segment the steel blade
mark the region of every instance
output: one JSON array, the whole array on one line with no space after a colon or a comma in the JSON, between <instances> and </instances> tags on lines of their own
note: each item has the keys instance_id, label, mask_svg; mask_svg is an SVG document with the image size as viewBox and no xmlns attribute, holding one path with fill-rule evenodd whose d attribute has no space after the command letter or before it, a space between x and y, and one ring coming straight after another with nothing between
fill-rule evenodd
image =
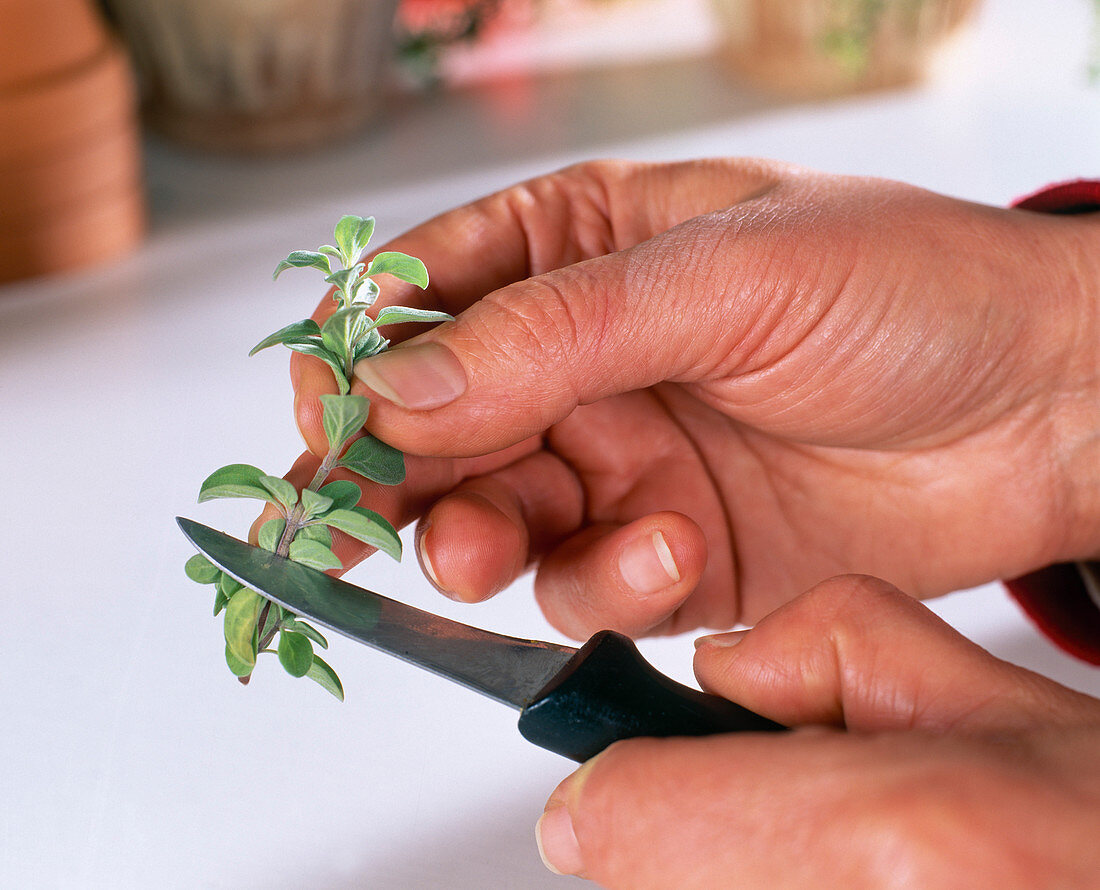
<instances>
[{"instance_id":1,"label":"steel blade","mask_svg":"<svg viewBox=\"0 0 1100 890\"><path fill-rule=\"evenodd\" d=\"M440 617L312 569L188 519L176 517L182 531L202 554L238 581L297 614L331 630L436 673L517 709L525 707L578 650L567 646L506 636Z\"/></svg>"}]
</instances>

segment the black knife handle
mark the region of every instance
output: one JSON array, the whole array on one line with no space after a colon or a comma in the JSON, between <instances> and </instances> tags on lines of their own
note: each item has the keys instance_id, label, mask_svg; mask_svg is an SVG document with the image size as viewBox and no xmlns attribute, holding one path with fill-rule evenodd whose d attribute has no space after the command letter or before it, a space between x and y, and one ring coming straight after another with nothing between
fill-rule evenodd
<instances>
[{"instance_id":1,"label":"black knife handle","mask_svg":"<svg viewBox=\"0 0 1100 890\"><path fill-rule=\"evenodd\" d=\"M630 639L613 631L602 631L593 636L522 712L518 729L532 743L582 763L616 741L634 737L696 736L743 731L778 731L786 728L730 701L689 688L666 677L646 662Z\"/></svg>"}]
</instances>

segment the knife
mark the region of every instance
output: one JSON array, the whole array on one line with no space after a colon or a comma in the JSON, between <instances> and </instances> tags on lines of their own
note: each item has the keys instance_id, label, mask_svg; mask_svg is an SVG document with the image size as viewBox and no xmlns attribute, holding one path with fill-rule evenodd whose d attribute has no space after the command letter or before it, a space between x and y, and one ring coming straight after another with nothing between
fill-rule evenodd
<instances>
[{"instance_id":1,"label":"knife","mask_svg":"<svg viewBox=\"0 0 1100 890\"><path fill-rule=\"evenodd\" d=\"M616 741L634 737L698 736L739 731L778 731L786 728L726 699L700 692L671 680L647 663L627 636L608 630L597 632L580 649L552 643L505 636L431 614L292 561L188 519L177 516L177 523L195 547L220 569L272 601L335 632L426 669L520 711L518 730L532 743L582 763Z\"/></svg>"}]
</instances>

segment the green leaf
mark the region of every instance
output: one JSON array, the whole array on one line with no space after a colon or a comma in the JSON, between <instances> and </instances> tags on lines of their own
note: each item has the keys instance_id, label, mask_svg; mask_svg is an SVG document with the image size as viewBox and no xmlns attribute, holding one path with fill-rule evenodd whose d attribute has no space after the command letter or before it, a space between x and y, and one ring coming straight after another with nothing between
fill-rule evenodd
<instances>
[{"instance_id":1,"label":"green leaf","mask_svg":"<svg viewBox=\"0 0 1100 890\"><path fill-rule=\"evenodd\" d=\"M339 480L328 483L321 488L319 493L331 499L332 503L331 509L349 509L357 505L362 496L362 492L359 486L350 480Z\"/></svg>"},{"instance_id":2,"label":"green leaf","mask_svg":"<svg viewBox=\"0 0 1100 890\"><path fill-rule=\"evenodd\" d=\"M264 600L259 594L248 588L242 588L231 597L225 609L225 621L224 632L228 652L234 656L241 665L255 666L256 650L254 646L257 619Z\"/></svg>"},{"instance_id":3,"label":"green leaf","mask_svg":"<svg viewBox=\"0 0 1100 890\"><path fill-rule=\"evenodd\" d=\"M375 221L374 217L366 217L361 219L359 226L355 234L356 258L365 249L373 236L375 228Z\"/></svg>"},{"instance_id":4,"label":"green leaf","mask_svg":"<svg viewBox=\"0 0 1100 890\"><path fill-rule=\"evenodd\" d=\"M342 564L331 549L314 540L297 536L290 545L289 556L291 560L321 571L341 568Z\"/></svg>"},{"instance_id":5,"label":"green leaf","mask_svg":"<svg viewBox=\"0 0 1100 890\"><path fill-rule=\"evenodd\" d=\"M261 484L274 498L276 503L282 507L288 514L298 502L298 493L293 484L284 479L264 474L260 480Z\"/></svg>"},{"instance_id":6,"label":"green leaf","mask_svg":"<svg viewBox=\"0 0 1100 890\"><path fill-rule=\"evenodd\" d=\"M346 294L350 294L354 282L363 271L363 264L356 264L350 268L339 270L326 277L325 281L337 286L342 293Z\"/></svg>"},{"instance_id":7,"label":"green leaf","mask_svg":"<svg viewBox=\"0 0 1100 890\"><path fill-rule=\"evenodd\" d=\"M216 617L226 605L229 599L223 591L219 587L216 591L214 603L213 614Z\"/></svg>"},{"instance_id":8,"label":"green leaf","mask_svg":"<svg viewBox=\"0 0 1100 890\"><path fill-rule=\"evenodd\" d=\"M365 308L372 306L380 293L380 288L378 284L370 278L360 277L355 283L353 294L357 301L354 305L361 305ZM358 298L362 295L362 299Z\"/></svg>"},{"instance_id":9,"label":"green leaf","mask_svg":"<svg viewBox=\"0 0 1100 890\"><path fill-rule=\"evenodd\" d=\"M353 263L358 258L357 241L357 233L365 221L362 217L351 215L344 215L337 223L334 229L334 238L347 264Z\"/></svg>"},{"instance_id":10,"label":"green leaf","mask_svg":"<svg viewBox=\"0 0 1100 890\"><path fill-rule=\"evenodd\" d=\"M344 698L344 692L341 681L335 672L325 661L315 654L310 668L305 675L316 682L342 702Z\"/></svg>"},{"instance_id":11,"label":"green leaf","mask_svg":"<svg viewBox=\"0 0 1100 890\"><path fill-rule=\"evenodd\" d=\"M306 675L313 661L313 647L311 641L303 634L283 630L280 634L277 651L279 660L286 672L295 677L301 677Z\"/></svg>"},{"instance_id":12,"label":"green leaf","mask_svg":"<svg viewBox=\"0 0 1100 890\"><path fill-rule=\"evenodd\" d=\"M244 586L230 575L224 572L219 572L219 576L216 583L217 589L223 593L227 599L231 598L237 591L241 590Z\"/></svg>"},{"instance_id":13,"label":"green leaf","mask_svg":"<svg viewBox=\"0 0 1100 890\"><path fill-rule=\"evenodd\" d=\"M318 248L318 252L322 253L330 257L337 259L341 259L340 253L337 247L326 244Z\"/></svg>"},{"instance_id":14,"label":"green leaf","mask_svg":"<svg viewBox=\"0 0 1100 890\"><path fill-rule=\"evenodd\" d=\"M354 345L367 333L369 323L361 307L353 306L340 309L327 319L321 331L323 345L333 354L340 357L342 364L354 354Z\"/></svg>"},{"instance_id":15,"label":"green leaf","mask_svg":"<svg viewBox=\"0 0 1100 890\"><path fill-rule=\"evenodd\" d=\"M302 522L307 521L331 508L333 503L332 498L307 488L301 492L301 498L303 509Z\"/></svg>"},{"instance_id":16,"label":"green leaf","mask_svg":"<svg viewBox=\"0 0 1100 890\"><path fill-rule=\"evenodd\" d=\"M328 274L331 270L329 258L323 252L304 250L297 250L292 252L282 261L278 264L273 273L273 280L278 278L280 274L288 268L300 267L314 267Z\"/></svg>"},{"instance_id":17,"label":"green leaf","mask_svg":"<svg viewBox=\"0 0 1100 890\"><path fill-rule=\"evenodd\" d=\"M392 306L381 309L373 323L374 327L390 324L414 322L432 323L453 320L453 316L445 312L408 307Z\"/></svg>"},{"instance_id":18,"label":"green leaf","mask_svg":"<svg viewBox=\"0 0 1100 890\"><path fill-rule=\"evenodd\" d=\"M421 288L426 288L429 282L427 270L423 262L416 258L397 251L385 251L376 255L369 264L364 275L369 276L384 273L390 274L402 280L413 284Z\"/></svg>"},{"instance_id":19,"label":"green leaf","mask_svg":"<svg viewBox=\"0 0 1100 890\"><path fill-rule=\"evenodd\" d=\"M240 677L248 677L253 671L255 664L254 660L250 663L239 659L231 650L227 644L225 648L225 659L227 664L234 675Z\"/></svg>"},{"instance_id":20,"label":"green leaf","mask_svg":"<svg viewBox=\"0 0 1100 890\"><path fill-rule=\"evenodd\" d=\"M305 319L288 325L265 338L250 350L249 356L253 356L258 352L273 345L294 342L316 342L315 338L320 338L321 330L317 323L311 319Z\"/></svg>"},{"instance_id":21,"label":"green leaf","mask_svg":"<svg viewBox=\"0 0 1100 890\"><path fill-rule=\"evenodd\" d=\"M353 435L361 429L367 420L370 402L365 397L354 395L338 395L326 394L320 396L323 408L323 426L331 449L339 449Z\"/></svg>"},{"instance_id":22,"label":"green leaf","mask_svg":"<svg viewBox=\"0 0 1100 890\"><path fill-rule=\"evenodd\" d=\"M344 373L343 360L332 354L319 343L307 342L289 342L284 344L294 351L321 359L329 366L333 373L341 394L346 394L350 388L347 378Z\"/></svg>"},{"instance_id":23,"label":"green leaf","mask_svg":"<svg viewBox=\"0 0 1100 890\"><path fill-rule=\"evenodd\" d=\"M283 620L281 627L293 632L305 635L315 643L324 649L328 648L327 640L314 628L310 625L296 618L292 617Z\"/></svg>"},{"instance_id":24,"label":"green leaf","mask_svg":"<svg viewBox=\"0 0 1100 890\"><path fill-rule=\"evenodd\" d=\"M389 344L389 340L383 337L376 328L371 328L363 339L359 341L355 349L353 357L353 366L362 359L376 354L385 350Z\"/></svg>"},{"instance_id":25,"label":"green leaf","mask_svg":"<svg viewBox=\"0 0 1100 890\"><path fill-rule=\"evenodd\" d=\"M382 551L399 561L401 557L401 541L394 527L383 517L374 511L361 507L356 507L349 510L335 510L320 518L322 522Z\"/></svg>"},{"instance_id":26,"label":"green leaf","mask_svg":"<svg viewBox=\"0 0 1100 890\"><path fill-rule=\"evenodd\" d=\"M217 581L220 570L202 554L195 554L186 561L184 568L186 575L192 580L201 584L211 584Z\"/></svg>"},{"instance_id":27,"label":"green leaf","mask_svg":"<svg viewBox=\"0 0 1100 890\"><path fill-rule=\"evenodd\" d=\"M248 464L230 464L215 471L201 484L198 499L200 503L213 499L237 497L258 499L277 503L273 495L262 485L261 480L265 475L262 470Z\"/></svg>"},{"instance_id":28,"label":"green leaf","mask_svg":"<svg viewBox=\"0 0 1100 890\"><path fill-rule=\"evenodd\" d=\"M396 485L404 481L406 473L403 453L368 433L361 438L354 441L340 460L338 465L379 483L387 485Z\"/></svg>"},{"instance_id":29,"label":"green leaf","mask_svg":"<svg viewBox=\"0 0 1100 890\"><path fill-rule=\"evenodd\" d=\"M262 525L258 533L258 543L260 547L274 552L277 548L279 542L286 528L286 518L276 518L267 521Z\"/></svg>"},{"instance_id":30,"label":"green leaf","mask_svg":"<svg viewBox=\"0 0 1100 890\"><path fill-rule=\"evenodd\" d=\"M321 524L321 520L314 520L312 523L305 526L297 533L294 540L314 541L329 549L332 547L332 536L329 530L325 525Z\"/></svg>"}]
</instances>

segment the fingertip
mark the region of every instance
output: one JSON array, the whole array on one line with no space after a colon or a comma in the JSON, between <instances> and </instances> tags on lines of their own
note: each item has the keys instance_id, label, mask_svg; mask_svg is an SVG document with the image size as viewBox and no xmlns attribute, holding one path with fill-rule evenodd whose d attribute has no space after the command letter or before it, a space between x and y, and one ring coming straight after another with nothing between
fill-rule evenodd
<instances>
[{"instance_id":1,"label":"fingertip","mask_svg":"<svg viewBox=\"0 0 1100 890\"><path fill-rule=\"evenodd\" d=\"M437 502L423 519L417 531L417 554L425 574L439 591L457 601L475 603L490 598L511 583L524 568L527 552L527 537L525 528L518 518L481 493L466 490L454 493Z\"/></svg>"},{"instance_id":2,"label":"fingertip","mask_svg":"<svg viewBox=\"0 0 1100 890\"><path fill-rule=\"evenodd\" d=\"M536 578L535 594L548 620L565 633L579 639L605 627L633 636L641 635L667 621L697 586L706 563L706 544L700 527L684 514L665 512L647 516L621 527L591 527L566 542L543 561Z\"/></svg>"}]
</instances>

